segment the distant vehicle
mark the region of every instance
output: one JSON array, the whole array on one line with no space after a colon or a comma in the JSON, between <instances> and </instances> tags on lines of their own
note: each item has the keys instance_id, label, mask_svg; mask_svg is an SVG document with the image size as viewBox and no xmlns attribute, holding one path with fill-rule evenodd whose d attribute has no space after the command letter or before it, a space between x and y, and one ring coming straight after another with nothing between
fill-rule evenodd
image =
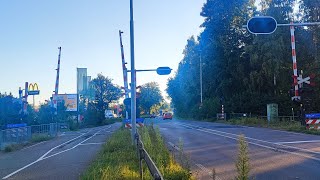
<instances>
[{"instance_id":1,"label":"distant vehicle","mask_svg":"<svg viewBox=\"0 0 320 180\"><path fill-rule=\"evenodd\" d=\"M155 118L156 116L154 113L152 114L150 114L150 118Z\"/></svg>"},{"instance_id":2,"label":"distant vehicle","mask_svg":"<svg viewBox=\"0 0 320 180\"><path fill-rule=\"evenodd\" d=\"M168 119L172 120L173 116L172 113L168 112L167 112L163 114L163 120Z\"/></svg>"},{"instance_id":3,"label":"distant vehicle","mask_svg":"<svg viewBox=\"0 0 320 180\"><path fill-rule=\"evenodd\" d=\"M105 118L108 118L106 119L110 118L114 118L115 117L112 110L105 110Z\"/></svg>"}]
</instances>

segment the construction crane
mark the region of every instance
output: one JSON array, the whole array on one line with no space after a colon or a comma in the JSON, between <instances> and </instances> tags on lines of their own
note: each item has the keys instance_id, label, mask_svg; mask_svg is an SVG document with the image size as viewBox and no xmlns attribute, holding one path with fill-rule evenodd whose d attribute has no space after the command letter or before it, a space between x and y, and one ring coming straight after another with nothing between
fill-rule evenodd
<instances>
[{"instance_id":1,"label":"construction crane","mask_svg":"<svg viewBox=\"0 0 320 180\"><path fill-rule=\"evenodd\" d=\"M119 29L120 44L121 52L122 64L123 72L124 84L125 98L129 98L128 80L127 71L125 59L124 54L124 50L122 42L122 33L124 33L120 30Z\"/></svg>"}]
</instances>

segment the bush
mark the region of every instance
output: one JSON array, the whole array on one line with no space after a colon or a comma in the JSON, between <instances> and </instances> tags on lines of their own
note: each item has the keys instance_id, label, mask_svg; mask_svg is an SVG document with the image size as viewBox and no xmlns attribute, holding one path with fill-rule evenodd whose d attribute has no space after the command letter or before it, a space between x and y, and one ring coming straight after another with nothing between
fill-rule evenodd
<instances>
[{"instance_id":1,"label":"bush","mask_svg":"<svg viewBox=\"0 0 320 180\"><path fill-rule=\"evenodd\" d=\"M5 146L4 151L5 152L10 152L18 150L23 148L26 144L12 144Z\"/></svg>"}]
</instances>

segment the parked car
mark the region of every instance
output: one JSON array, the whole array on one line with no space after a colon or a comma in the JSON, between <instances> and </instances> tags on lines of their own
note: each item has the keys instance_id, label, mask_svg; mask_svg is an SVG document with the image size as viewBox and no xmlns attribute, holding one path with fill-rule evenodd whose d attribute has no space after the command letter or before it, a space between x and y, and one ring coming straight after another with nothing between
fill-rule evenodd
<instances>
[{"instance_id":1,"label":"parked car","mask_svg":"<svg viewBox=\"0 0 320 180\"><path fill-rule=\"evenodd\" d=\"M173 114L169 112L167 112L163 114L163 120L168 119L172 120L173 116Z\"/></svg>"},{"instance_id":2,"label":"parked car","mask_svg":"<svg viewBox=\"0 0 320 180\"><path fill-rule=\"evenodd\" d=\"M105 118L108 118L106 119L110 118L114 118L116 116L114 115L112 110L105 110Z\"/></svg>"}]
</instances>

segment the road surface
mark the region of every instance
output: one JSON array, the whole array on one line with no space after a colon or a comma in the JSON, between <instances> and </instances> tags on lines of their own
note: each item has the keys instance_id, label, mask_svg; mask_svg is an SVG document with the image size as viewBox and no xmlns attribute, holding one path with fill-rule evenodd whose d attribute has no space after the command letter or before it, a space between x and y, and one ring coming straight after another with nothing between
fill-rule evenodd
<instances>
[{"instance_id":1,"label":"road surface","mask_svg":"<svg viewBox=\"0 0 320 180\"><path fill-rule=\"evenodd\" d=\"M91 161L95 158L97 154L106 140L114 131L120 127L121 123L99 127L85 129L75 132L67 132L52 140L36 144L15 152L7 153L0 153L0 178L5 179L13 179L17 180L22 179L57 179L61 180L66 179L66 180L79 179L79 178L89 165Z\"/></svg>"},{"instance_id":2,"label":"road surface","mask_svg":"<svg viewBox=\"0 0 320 180\"><path fill-rule=\"evenodd\" d=\"M155 119L155 124L159 126L160 131L168 144L174 151L179 151L179 139L182 139L184 146L184 152L190 156L191 168L198 179L209 179L213 168L215 169L217 175L217 179L234 179L236 173L235 162L237 158L238 138L239 134L244 134L249 145L249 153L251 169L250 172L250 177L258 180L283 179L295 179L320 180L320 136L311 135L261 128L229 125L218 123L192 121L172 120L163 120Z\"/></svg>"}]
</instances>

